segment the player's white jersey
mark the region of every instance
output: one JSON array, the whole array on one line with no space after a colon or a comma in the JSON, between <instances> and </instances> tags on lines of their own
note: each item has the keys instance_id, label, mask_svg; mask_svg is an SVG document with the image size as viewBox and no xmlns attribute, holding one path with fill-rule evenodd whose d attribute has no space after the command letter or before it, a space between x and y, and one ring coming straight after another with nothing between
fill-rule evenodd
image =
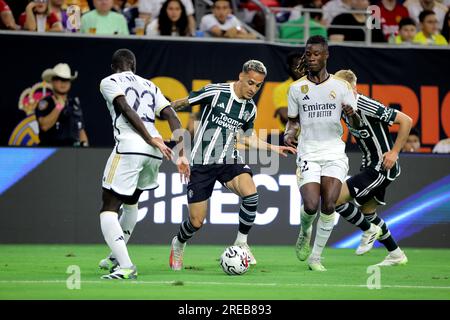
<instances>
[{"instance_id":1,"label":"player's white jersey","mask_svg":"<svg viewBox=\"0 0 450 320\"><path fill-rule=\"evenodd\" d=\"M123 115L114 109L113 100L117 97L123 95L130 107L134 109L143 122L151 137L161 137L155 126L155 115L159 117L161 111L170 104L156 85L150 81L139 76L130 71L125 72L119 73L111 75L103 79L100 84L100 91L105 99L112 118L114 131L114 137L116 141L116 152L120 154L143 154L162 158L161 152L156 148L147 144L144 140Z\"/></svg>"},{"instance_id":2,"label":"player's white jersey","mask_svg":"<svg viewBox=\"0 0 450 320\"><path fill-rule=\"evenodd\" d=\"M347 104L351 106L356 110L356 100L349 84L345 81L338 78L331 74L328 79L319 84L314 83L308 80L306 76L291 84L288 96L288 116L291 118L300 118L300 135L298 139L298 163L300 160L333 160L345 158L345 144L342 140L343 128L340 121L342 113L342 104Z\"/></svg>"}]
</instances>

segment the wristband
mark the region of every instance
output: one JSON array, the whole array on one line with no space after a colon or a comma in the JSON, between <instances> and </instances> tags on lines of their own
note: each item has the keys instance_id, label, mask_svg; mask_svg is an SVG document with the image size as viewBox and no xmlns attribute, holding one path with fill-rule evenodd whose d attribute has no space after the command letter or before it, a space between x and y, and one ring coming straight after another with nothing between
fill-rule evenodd
<instances>
[{"instance_id":1,"label":"wristband","mask_svg":"<svg viewBox=\"0 0 450 320\"><path fill-rule=\"evenodd\" d=\"M55 106L55 108L59 111L61 111L64 107L64 105L60 103L57 103Z\"/></svg>"}]
</instances>

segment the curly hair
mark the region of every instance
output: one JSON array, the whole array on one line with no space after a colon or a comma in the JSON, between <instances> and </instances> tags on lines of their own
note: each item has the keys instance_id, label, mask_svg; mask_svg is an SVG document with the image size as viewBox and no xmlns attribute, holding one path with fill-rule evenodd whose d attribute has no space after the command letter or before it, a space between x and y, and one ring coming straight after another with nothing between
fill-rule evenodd
<instances>
[{"instance_id":1,"label":"curly hair","mask_svg":"<svg viewBox=\"0 0 450 320\"><path fill-rule=\"evenodd\" d=\"M169 36L172 35L172 29L173 23L170 19L167 14L167 8L171 2L175 2L179 4L181 8L181 15L179 19L175 23L176 29L180 36L185 36L189 34L188 22L188 18L186 12L186 8L180 0L168 0L162 5L158 19L160 35L165 35Z\"/></svg>"}]
</instances>

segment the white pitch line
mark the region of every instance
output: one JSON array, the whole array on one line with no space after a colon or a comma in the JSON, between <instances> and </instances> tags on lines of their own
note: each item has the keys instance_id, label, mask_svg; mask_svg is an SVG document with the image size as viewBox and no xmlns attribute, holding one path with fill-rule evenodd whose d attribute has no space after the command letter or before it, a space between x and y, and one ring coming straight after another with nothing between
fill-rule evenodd
<instances>
[{"instance_id":1,"label":"white pitch line","mask_svg":"<svg viewBox=\"0 0 450 320\"><path fill-rule=\"evenodd\" d=\"M245 286L267 286L274 287L278 286L301 287L325 287L348 288L346 287L355 288L367 288L367 285L337 284L325 284L291 283L265 283L225 282L205 282L179 281L186 285L222 285ZM90 280L81 280L81 284L100 284L115 283L139 285L159 285L163 284L176 286L178 281L136 281L132 280L126 281L91 280ZM65 284L67 280L0 280L0 284ZM443 289L450 290L450 286L427 286L405 285L381 285L381 288L390 288L413 289Z\"/></svg>"}]
</instances>

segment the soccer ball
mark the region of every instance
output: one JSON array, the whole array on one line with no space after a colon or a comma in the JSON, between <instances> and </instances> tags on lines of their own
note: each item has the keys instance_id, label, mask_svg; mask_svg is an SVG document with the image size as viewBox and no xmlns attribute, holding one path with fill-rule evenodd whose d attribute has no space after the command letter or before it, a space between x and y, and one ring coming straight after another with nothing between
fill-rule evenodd
<instances>
[{"instance_id":1,"label":"soccer ball","mask_svg":"<svg viewBox=\"0 0 450 320\"><path fill-rule=\"evenodd\" d=\"M226 249L221 256L220 264L224 272L229 275L239 275L243 274L248 271L250 258L249 258L248 254L245 250L238 246L231 246Z\"/></svg>"}]
</instances>

